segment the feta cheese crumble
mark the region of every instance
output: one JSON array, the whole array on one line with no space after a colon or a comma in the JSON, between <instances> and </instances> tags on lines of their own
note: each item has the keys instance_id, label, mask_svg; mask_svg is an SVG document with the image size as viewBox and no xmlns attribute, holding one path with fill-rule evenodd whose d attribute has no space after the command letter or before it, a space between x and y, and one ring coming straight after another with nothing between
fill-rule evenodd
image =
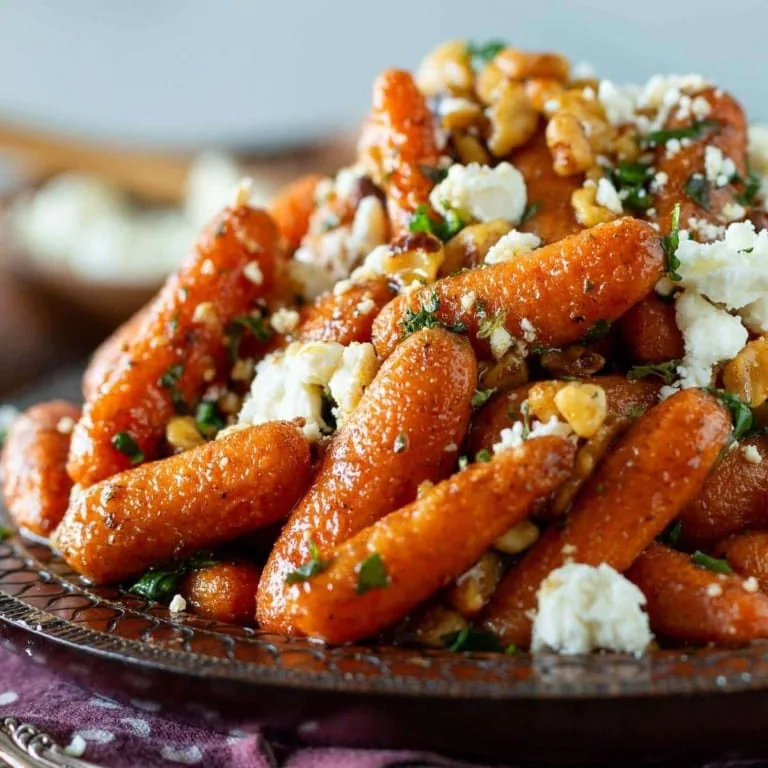
<instances>
[{"instance_id":1,"label":"feta cheese crumble","mask_svg":"<svg viewBox=\"0 0 768 768\"><path fill-rule=\"evenodd\" d=\"M523 233L514 229L501 237L489 250L485 257L485 264L496 264L512 260L520 254L527 253L534 250L540 246L542 242L540 238L536 235L531 233Z\"/></svg>"},{"instance_id":2,"label":"feta cheese crumble","mask_svg":"<svg viewBox=\"0 0 768 768\"><path fill-rule=\"evenodd\" d=\"M538 606L533 625L532 652L553 651L568 655L588 653L600 649L637 654L642 654L653 639L647 614L642 609L647 600L639 589L616 570L604 563L596 567L571 562L551 572L542 583L537 594Z\"/></svg>"},{"instance_id":3,"label":"feta cheese crumble","mask_svg":"<svg viewBox=\"0 0 768 768\"><path fill-rule=\"evenodd\" d=\"M753 464L758 464L762 463L762 456L757 448L754 444L741 446L741 451L746 461Z\"/></svg>"},{"instance_id":4,"label":"feta cheese crumble","mask_svg":"<svg viewBox=\"0 0 768 768\"><path fill-rule=\"evenodd\" d=\"M605 178L600 178L597 184L597 190L595 200L597 204L605 208L618 215L623 214L623 207L621 199L618 192L609 179Z\"/></svg>"},{"instance_id":5,"label":"feta cheese crumble","mask_svg":"<svg viewBox=\"0 0 768 768\"><path fill-rule=\"evenodd\" d=\"M465 219L472 219L482 222L498 219L503 219L515 225L521 222L527 200L526 186L523 176L514 166L507 162L502 162L494 167L472 163L468 165L455 164L450 167L446 178L433 189L430 195L430 202L434 209L443 214L454 211Z\"/></svg>"},{"instance_id":6,"label":"feta cheese crumble","mask_svg":"<svg viewBox=\"0 0 768 768\"><path fill-rule=\"evenodd\" d=\"M176 594L172 599L169 605L169 611L172 613L180 613L186 610L187 605L186 601L181 594Z\"/></svg>"},{"instance_id":7,"label":"feta cheese crumble","mask_svg":"<svg viewBox=\"0 0 768 768\"><path fill-rule=\"evenodd\" d=\"M566 422L559 420L556 416L552 416L548 421L542 422L534 419L526 436L525 427L523 421L516 421L511 428L506 428L501 431L499 441L493 445L493 452L498 453L504 449L520 447L524 441L546 436L557 436L567 438L571 438L574 434L572 429Z\"/></svg>"}]
</instances>

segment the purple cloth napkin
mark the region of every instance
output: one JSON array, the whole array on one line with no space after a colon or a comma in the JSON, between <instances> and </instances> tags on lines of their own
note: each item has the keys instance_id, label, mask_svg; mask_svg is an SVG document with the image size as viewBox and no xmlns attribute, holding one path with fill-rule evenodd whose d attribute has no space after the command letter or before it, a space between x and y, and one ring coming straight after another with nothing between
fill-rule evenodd
<instances>
[{"instance_id":1,"label":"purple cloth napkin","mask_svg":"<svg viewBox=\"0 0 768 768\"><path fill-rule=\"evenodd\" d=\"M473 768L470 764L449 761L435 756L408 752L319 748L291 750L274 748L260 734L227 729L216 713L194 703L189 705L192 716L187 723L181 723L166 714L157 702L134 699L129 707L97 694L90 693L62 680L43 665L44 660L18 656L0 647L0 718L12 716L20 721L30 723L47 733L63 747L69 747L72 754L88 761L112 768L170 768L182 765L209 768L368 768L419 768L423 766L447 766Z\"/></svg>"}]
</instances>

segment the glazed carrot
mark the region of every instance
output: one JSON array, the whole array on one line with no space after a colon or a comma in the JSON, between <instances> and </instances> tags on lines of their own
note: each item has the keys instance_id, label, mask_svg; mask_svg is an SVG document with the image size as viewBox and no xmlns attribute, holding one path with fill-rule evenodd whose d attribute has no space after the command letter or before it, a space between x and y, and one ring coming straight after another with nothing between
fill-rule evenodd
<instances>
[{"instance_id":1,"label":"glazed carrot","mask_svg":"<svg viewBox=\"0 0 768 768\"><path fill-rule=\"evenodd\" d=\"M163 460L143 465L85 489L75 496L63 520L52 537L52 544L78 572L99 583L120 581L140 574L150 567L177 558L185 558L202 548L214 547L250 533L287 515L310 482L311 466L309 447L297 425L285 422L272 422L259 426L240 430L224 438Z\"/></svg>"},{"instance_id":2,"label":"glazed carrot","mask_svg":"<svg viewBox=\"0 0 768 768\"><path fill-rule=\"evenodd\" d=\"M73 485L65 470L72 429L80 414L79 408L66 402L58 400L32 407L15 419L8 433L2 454L0 468L6 505L15 523L37 535L46 536L58 525L66 510Z\"/></svg>"},{"instance_id":3,"label":"glazed carrot","mask_svg":"<svg viewBox=\"0 0 768 768\"><path fill-rule=\"evenodd\" d=\"M445 325L464 324L477 354L487 357L487 340L478 338L478 331L489 318L504 318L504 324L512 336L521 337L521 321L527 320L535 330L537 344L558 347L582 339L597 322L613 322L650 291L663 272L664 258L659 236L649 224L630 218L597 226L506 262L444 278L421 290L399 296L386 307L375 320L373 330L374 343L380 356L386 357L404 336L403 322L409 315L434 304L435 296L440 304L434 316ZM462 303L462 298L475 293L475 304Z\"/></svg>"},{"instance_id":4,"label":"glazed carrot","mask_svg":"<svg viewBox=\"0 0 768 768\"><path fill-rule=\"evenodd\" d=\"M128 355L130 344L141 335L143 325L150 316L152 305L150 304L142 308L112 333L95 351L92 355L83 376L82 389L85 400L91 400L112 371L119 367L119 361Z\"/></svg>"},{"instance_id":5,"label":"glazed carrot","mask_svg":"<svg viewBox=\"0 0 768 768\"><path fill-rule=\"evenodd\" d=\"M629 360L637 364L654 364L682 358L684 354L684 347L682 335L676 323L674 303L665 303L653 292L633 307L620 319L619 324L623 345Z\"/></svg>"},{"instance_id":6,"label":"glazed carrot","mask_svg":"<svg viewBox=\"0 0 768 768\"><path fill-rule=\"evenodd\" d=\"M269 557L259 590L258 617L262 629L289 633L295 629L285 611L286 575L307 560L310 539L323 551L327 551L415 498L418 486L423 480L438 481L451 472L467 428L477 373L474 355L465 340L436 327L413 334L383 366L363 396L362 401L334 437L322 461L311 488L295 510Z\"/></svg>"},{"instance_id":7,"label":"glazed carrot","mask_svg":"<svg viewBox=\"0 0 768 768\"><path fill-rule=\"evenodd\" d=\"M88 402L73 435L68 471L75 483L87 486L130 467L132 456L118 450L114 444L122 433L128 435L145 459L158 457L166 423L178 410L189 408L201 395L206 382L222 375L230 365L225 342L225 327L233 317L247 313L257 298L268 294L273 284L279 252L277 231L271 219L263 212L241 206L226 211L212 223L185 264L168 281L152 304L140 335L132 342L125 357L121 357L115 370L93 400Z\"/></svg>"},{"instance_id":8,"label":"glazed carrot","mask_svg":"<svg viewBox=\"0 0 768 768\"><path fill-rule=\"evenodd\" d=\"M381 279L368 281L360 285L353 285L341 294L327 293L321 296L312 304L302 308L300 324L295 333L299 341L316 341L335 342L345 345L355 342L370 342L372 323L379 312L396 294L383 276Z\"/></svg>"},{"instance_id":9,"label":"glazed carrot","mask_svg":"<svg viewBox=\"0 0 768 768\"><path fill-rule=\"evenodd\" d=\"M702 131L701 136L688 139L689 143L675 153L670 152L665 143L657 148L655 165L656 171L667 175L667 181L654 197L655 220L659 222L663 231L667 231L670 225L674 208L677 203L681 204L681 227L688 230L690 218L701 219L716 224L721 224L720 216L726 204L734 202L736 189L732 183L719 188L710 184L707 208L701 207L686 192L686 186L693 173L705 174L705 152L707 146L719 148L724 156L733 160L740 175L744 177L746 168L747 134L746 120L741 106L728 94L719 89L709 88L699 94L710 104L711 110L705 119L712 121L713 127ZM665 128L684 128L690 126L692 121L690 116L683 118L677 116L677 110L673 110L672 115Z\"/></svg>"},{"instance_id":10,"label":"glazed carrot","mask_svg":"<svg viewBox=\"0 0 768 768\"><path fill-rule=\"evenodd\" d=\"M548 437L529 441L519 448L501 452L488 463L476 464L442 482L413 503L387 516L339 546L332 552L330 565L325 571L290 590L287 608L302 633L332 642L348 642L371 636L394 623L473 565L497 537L527 516L535 503L565 479L573 461L574 447L565 439ZM378 560L381 571L366 581L366 565Z\"/></svg>"},{"instance_id":11,"label":"glazed carrot","mask_svg":"<svg viewBox=\"0 0 768 768\"><path fill-rule=\"evenodd\" d=\"M768 437L755 437L740 442L740 446L728 451L695 498L681 513L681 544L686 548L703 548L745 528L768 526ZM748 459L744 449L753 445L761 458L760 462L754 463Z\"/></svg>"},{"instance_id":12,"label":"glazed carrot","mask_svg":"<svg viewBox=\"0 0 768 768\"><path fill-rule=\"evenodd\" d=\"M763 593L745 590L745 582L737 576L719 574L694 564L689 556L660 544L655 543L639 556L626 575L639 587L646 597L651 627L656 634L669 638L695 643L740 644L755 639L768 637L768 598Z\"/></svg>"},{"instance_id":13,"label":"glazed carrot","mask_svg":"<svg viewBox=\"0 0 768 768\"><path fill-rule=\"evenodd\" d=\"M531 623L530 612L536 608L536 593L545 576L569 559L595 566L604 562L621 571L626 570L634 560L675 517L697 492L729 437L730 417L715 398L700 390L685 390L664 401L638 420L590 477L577 497L563 529L551 527L502 582L493 597L485 615L485 626L507 641L526 646L530 640Z\"/></svg>"},{"instance_id":14,"label":"glazed carrot","mask_svg":"<svg viewBox=\"0 0 768 768\"><path fill-rule=\"evenodd\" d=\"M738 574L744 577L755 577L763 591L768 591L768 532L762 531L755 531L736 535L728 538L716 545L713 550L717 557L725 558L732 569Z\"/></svg>"},{"instance_id":15,"label":"glazed carrot","mask_svg":"<svg viewBox=\"0 0 768 768\"><path fill-rule=\"evenodd\" d=\"M298 248L308 228L310 218L315 208L315 191L318 183L324 178L320 174L307 174L289 184L279 191L272 201L268 209L269 214L275 222L289 250L293 251Z\"/></svg>"},{"instance_id":16,"label":"glazed carrot","mask_svg":"<svg viewBox=\"0 0 768 768\"><path fill-rule=\"evenodd\" d=\"M483 449L490 450L494 444L498 442L501 430L509 427L521 418L520 407L527 396L532 384L528 383L512 390L494 395L487 402L473 417L467 445L468 452L471 456ZM579 381L601 386L606 394L608 412L616 416L634 417L656 404L658 399L659 382L649 379L630 381L619 375L585 377Z\"/></svg>"},{"instance_id":17,"label":"glazed carrot","mask_svg":"<svg viewBox=\"0 0 768 768\"><path fill-rule=\"evenodd\" d=\"M222 562L191 572L183 581L180 588L181 593L195 614L205 618L224 623L252 624L254 620L254 609L261 570L256 565L245 562Z\"/></svg>"},{"instance_id":18,"label":"glazed carrot","mask_svg":"<svg viewBox=\"0 0 768 768\"><path fill-rule=\"evenodd\" d=\"M433 183L423 172L423 167L435 167L439 159L439 152L436 144L434 120L425 98L416 85L411 73L390 68L379 75L374 84L372 112L363 129L358 149L364 163L372 167L372 175L386 193L388 211L394 235L407 231L410 218L419 205L427 203Z\"/></svg>"},{"instance_id":19,"label":"glazed carrot","mask_svg":"<svg viewBox=\"0 0 768 768\"><path fill-rule=\"evenodd\" d=\"M555 173L551 156L543 129L530 141L511 155L509 161L518 169L525 179L529 209L533 213L518 227L522 231L534 233L546 244L553 243L578 232L583 228L576 220L571 200L572 193L581 187L583 180L580 176L561 176Z\"/></svg>"}]
</instances>

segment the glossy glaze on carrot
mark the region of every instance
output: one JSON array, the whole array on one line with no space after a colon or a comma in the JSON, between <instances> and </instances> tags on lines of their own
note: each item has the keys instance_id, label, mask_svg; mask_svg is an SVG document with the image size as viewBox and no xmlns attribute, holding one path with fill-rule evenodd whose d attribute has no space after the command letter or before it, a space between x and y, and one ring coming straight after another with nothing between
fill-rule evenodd
<instances>
[{"instance_id":1,"label":"glossy glaze on carrot","mask_svg":"<svg viewBox=\"0 0 768 768\"><path fill-rule=\"evenodd\" d=\"M243 562L221 562L204 568L196 570L187 575L180 586L180 592L194 613L204 618L224 623L231 623L246 625L254 623L254 607L262 569L251 563Z\"/></svg>"}]
</instances>

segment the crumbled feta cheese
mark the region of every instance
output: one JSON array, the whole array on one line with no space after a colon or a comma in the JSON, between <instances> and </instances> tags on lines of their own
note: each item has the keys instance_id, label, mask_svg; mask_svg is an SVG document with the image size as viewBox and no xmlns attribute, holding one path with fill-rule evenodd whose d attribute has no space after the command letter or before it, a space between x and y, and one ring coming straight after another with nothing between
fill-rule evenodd
<instances>
[{"instance_id":1,"label":"crumbled feta cheese","mask_svg":"<svg viewBox=\"0 0 768 768\"><path fill-rule=\"evenodd\" d=\"M499 441L493 445L493 452L497 453L508 448L516 448L521 446L525 440L548 436L557 436L571 439L574 433L570 426L553 415L547 422L541 422L535 419L531 424L529 434L525 436L525 424L521 421L516 421L511 428L506 428L501 431Z\"/></svg>"},{"instance_id":2,"label":"crumbled feta cheese","mask_svg":"<svg viewBox=\"0 0 768 768\"><path fill-rule=\"evenodd\" d=\"M296 329L300 319L298 311L288 308L280 308L271 315L270 322L271 327L278 333L287 334Z\"/></svg>"},{"instance_id":3,"label":"crumbled feta cheese","mask_svg":"<svg viewBox=\"0 0 768 768\"><path fill-rule=\"evenodd\" d=\"M754 444L741 446L741 451L746 461L753 464L758 464L762 463L762 456L757 448Z\"/></svg>"},{"instance_id":4,"label":"crumbled feta cheese","mask_svg":"<svg viewBox=\"0 0 768 768\"><path fill-rule=\"evenodd\" d=\"M355 310L356 314L361 315L366 315L372 312L375 308L375 303L373 299L369 296L360 300L356 306Z\"/></svg>"},{"instance_id":5,"label":"crumbled feta cheese","mask_svg":"<svg viewBox=\"0 0 768 768\"><path fill-rule=\"evenodd\" d=\"M525 342L529 343L533 343L536 339L536 329L528 318L523 318L520 322L520 326L523 333L523 338Z\"/></svg>"},{"instance_id":6,"label":"crumbled feta cheese","mask_svg":"<svg viewBox=\"0 0 768 768\"><path fill-rule=\"evenodd\" d=\"M598 99L605 111L607 119L611 125L618 126L635 122L636 96L632 89L622 88L607 80L602 80L598 87Z\"/></svg>"},{"instance_id":7,"label":"crumbled feta cheese","mask_svg":"<svg viewBox=\"0 0 768 768\"><path fill-rule=\"evenodd\" d=\"M727 223L742 221L746 215L746 208L740 204L732 201L730 201L725 203L720 212L720 218Z\"/></svg>"},{"instance_id":8,"label":"crumbled feta cheese","mask_svg":"<svg viewBox=\"0 0 768 768\"><path fill-rule=\"evenodd\" d=\"M87 743L84 737L78 733L75 733L72 737L68 745L63 748L62 752L69 757L78 758L82 757L84 755L87 748Z\"/></svg>"},{"instance_id":9,"label":"crumbled feta cheese","mask_svg":"<svg viewBox=\"0 0 768 768\"><path fill-rule=\"evenodd\" d=\"M445 215L451 209L464 218L471 218L482 222L497 219L503 219L517 225L523 216L527 200L526 186L523 176L514 166L507 162L502 162L493 167L472 163L468 165L454 164L449 168L447 177L434 188L430 195L430 202L435 209Z\"/></svg>"},{"instance_id":10,"label":"crumbled feta cheese","mask_svg":"<svg viewBox=\"0 0 768 768\"><path fill-rule=\"evenodd\" d=\"M56 428L59 433L65 435L71 434L73 429L75 425L75 421L72 417L64 416L58 422Z\"/></svg>"},{"instance_id":11,"label":"crumbled feta cheese","mask_svg":"<svg viewBox=\"0 0 768 768\"><path fill-rule=\"evenodd\" d=\"M515 340L505 327L502 326L492 329L489 339L491 351L496 360L501 359L512 346Z\"/></svg>"},{"instance_id":12,"label":"crumbled feta cheese","mask_svg":"<svg viewBox=\"0 0 768 768\"><path fill-rule=\"evenodd\" d=\"M597 191L595 199L597 204L619 215L623 214L623 207L622 202L616 189L609 179L604 177L599 179L597 186Z\"/></svg>"},{"instance_id":13,"label":"crumbled feta cheese","mask_svg":"<svg viewBox=\"0 0 768 768\"><path fill-rule=\"evenodd\" d=\"M711 111L711 104L702 96L696 96L692 101L691 106L691 110L694 116L699 119L702 119L707 117Z\"/></svg>"},{"instance_id":14,"label":"crumbled feta cheese","mask_svg":"<svg viewBox=\"0 0 768 768\"><path fill-rule=\"evenodd\" d=\"M187 604L185 598L180 594L176 594L172 599L169 605L169 611L172 613L180 613L186 610Z\"/></svg>"},{"instance_id":15,"label":"crumbled feta cheese","mask_svg":"<svg viewBox=\"0 0 768 768\"><path fill-rule=\"evenodd\" d=\"M685 356L678 370L683 388L710 386L712 382L712 369L715 364L732 359L747 343L748 333L738 318L715 306L696 293L686 290L676 301L676 320L683 336L685 347Z\"/></svg>"},{"instance_id":16,"label":"crumbled feta cheese","mask_svg":"<svg viewBox=\"0 0 768 768\"><path fill-rule=\"evenodd\" d=\"M379 364L372 344L353 342L345 348L340 363L330 379L328 385L329 391L337 405L333 409L333 413L337 420L337 424L341 425L349 416L359 403L366 387L372 382L378 370Z\"/></svg>"},{"instance_id":17,"label":"crumbled feta cheese","mask_svg":"<svg viewBox=\"0 0 768 768\"><path fill-rule=\"evenodd\" d=\"M668 140L665 144L665 157L668 159L672 159L681 151L683 146L680 140L675 138L673 138Z\"/></svg>"},{"instance_id":18,"label":"crumbled feta cheese","mask_svg":"<svg viewBox=\"0 0 768 768\"><path fill-rule=\"evenodd\" d=\"M622 575L605 563L596 567L571 562L550 573L541 585L537 594L538 606L533 625L532 652L537 653L549 650L564 654L583 654L600 649L638 654L643 653L653 639L647 614L642 609L647 600L639 589Z\"/></svg>"},{"instance_id":19,"label":"crumbled feta cheese","mask_svg":"<svg viewBox=\"0 0 768 768\"><path fill-rule=\"evenodd\" d=\"M537 235L530 233L524 233L514 229L501 237L489 250L485 257L485 264L496 264L508 261L513 259L520 254L527 253L539 247L542 241Z\"/></svg>"},{"instance_id":20,"label":"crumbled feta cheese","mask_svg":"<svg viewBox=\"0 0 768 768\"><path fill-rule=\"evenodd\" d=\"M705 147L705 173L708 181L718 187L722 187L728 184L733 177L738 173L734 162L732 159L725 157L721 149L711 145Z\"/></svg>"},{"instance_id":21,"label":"crumbled feta cheese","mask_svg":"<svg viewBox=\"0 0 768 768\"><path fill-rule=\"evenodd\" d=\"M722 586L718 583L711 583L707 585L706 592L707 596L712 598L722 596L723 592Z\"/></svg>"},{"instance_id":22,"label":"crumbled feta cheese","mask_svg":"<svg viewBox=\"0 0 768 768\"><path fill-rule=\"evenodd\" d=\"M662 191L668 182L669 178L669 174L663 171L659 171L654 174L650 184L650 190L653 194L657 194Z\"/></svg>"},{"instance_id":23,"label":"crumbled feta cheese","mask_svg":"<svg viewBox=\"0 0 768 768\"><path fill-rule=\"evenodd\" d=\"M724 237L725 233L725 227L714 223L704 218L689 217L687 224L690 232L694 233L699 241L710 242Z\"/></svg>"},{"instance_id":24,"label":"crumbled feta cheese","mask_svg":"<svg viewBox=\"0 0 768 768\"><path fill-rule=\"evenodd\" d=\"M477 300L477 294L473 291L469 291L462 295L460 301L461 306L464 311L470 311L474 306Z\"/></svg>"},{"instance_id":25,"label":"crumbled feta cheese","mask_svg":"<svg viewBox=\"0 0 768 768\"><path fill-rule=\"evenodd\" d=\"M333 190L336 196L343 200L347 200L353 196L357 189L359 180L366 176L366 171L362 164L357 164L342 168L336 174L333 184Z\"/></svg>"},{"instance_id":26,"label":"crumbled feta cheese","mask_svg":"<svg viewBox=\"0 0 768 768\"><path fill-rule=\"evenodd\" d=\"M251 261L244 267L243 272L244 276L251 282L256 285L262 285L264 280L263 274L257 261Z\"/></svg>"},{"instance_id":27,"label":"crumbled feta cheese","mask_svg":"<svg viewBox=\"0 0 768 768\"><path fill-rule=\"evenodd\" d=\"M740 309L739 313L745 326L754 333L759 334L768 333L768 296L764 296Z\"/></svg>"},{"instance_id":28,"label":"crumbled feta cheese","mask_svg":"<svg viewBox=\"0 0 768 768\"><path fill-rule=\"evenodd\" d=\"M755 576L751 576L743 581L742 586L745 591L751 593L755 593L759 591L759 583Z\"/></svg>"}]
</instances>

